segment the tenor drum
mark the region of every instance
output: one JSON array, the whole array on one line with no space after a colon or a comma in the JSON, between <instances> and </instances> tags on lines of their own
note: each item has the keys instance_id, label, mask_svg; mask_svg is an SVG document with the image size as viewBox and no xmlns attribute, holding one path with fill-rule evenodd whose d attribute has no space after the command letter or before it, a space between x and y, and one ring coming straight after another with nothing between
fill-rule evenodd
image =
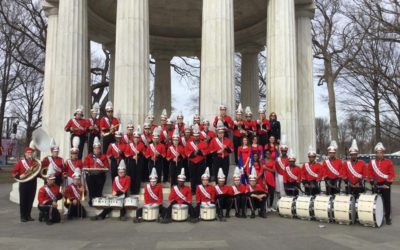
<instances>
[{"instance_id":1,"label":"tenor drum","mask_svg":"<svg viewBox=\"0 0 400 250\"><path fill-rule=\"evenodd\" d=\"M130 196L130 197L125 198L124 203L124 207L127 209L137 209L138 203L138 197L134 196Z\"/></svg>"},{"instance_id":2,"label":"tenor drum","mask_svg":"<svg viewBox=\"0 0 400 250\"><path fill-rule=\"evenodd\" d=\"M102 209L110 207L110 203L109 198L103 197L96 197L95 199L94 197L92 201L93 207L97 208Z\"/></svg>"},{"instance_id":3,"label":"tenor drum","mask_svg":"<svg viewBox=\"0 0 400 250\"><path fill-rule=\"evenodd\" d=\"M297 217L301 219L310 220L314 217L314 197L312 196L301 196L297 197L295 205L295 212Z\"/></svg>"},{"instance_id":4,"label":"tenor drum","mask_svg":"<svg viewBox=\"0 0 400 250\"><path fill-rule=\"evenodd\" d=\"M317 195L314 200L314 216L316 220L323 222L328 222L332 221L332 207L333 197L329 195Z\"/></svg>"},{"instance_id":5,"label":"tenor drum","mask_svg":"<svg viewBox=\"0 0 400 250\"><path fill-rule=\"evenodd\" d=\"M200 216L202 220L208 221L215 220L216 218L216 206L213 204L207 204L209 205L202 204L200 207Z\"/></svg>"},{"instance_id":6,"label":"tenor drum","mask_svg":"<svg viewBox=\"0 0 400 250\"><path fill-rule=\"evenodd\" d=\"M334 219L336 223L349 225L355 223L356 214L355 209L355 199L353 195L336 195L333 201L333 219Z\"/></svg>"},{"instance_id":7,"label":"tenor drum","mask_svg":"<svg viewBox=\"0 0 400 250\"><path fill-rule=\"evenodd\" d=\"M359 223L365 226L380 227L383 225L384 213L383 202L381 196L377 194L361 194L358 199L356 206Z\"/></svg>"},{"instance_id":8,"label":"tenor drum","mask_svg":"<svg viewBox=\"0 0 400 250\"><path fill-rule=\"evenodd\" d=\"M174 204L172 207L172 216L171 214L172 220L177 221L183 221L187 220L188 216L188 205L184 204Z\"/></svg>"},{"instance_id":9,"label":"tenor drum","mask_svg":"<svg viewBox=\"0 0 400 250\"><path fill-rule=\"evenodd\" d=\"M295 206L296 201L296 197L286 196L284 197L282 197L278 200L277 205L279 215L283 217L292 218L296 215Z\"/></svg>"},{"instance_id":10,"label":"tenor drum","mask_svg":"<svg viewBox=\"0 0 400 250\"><path fill-rule=\"evenodd\" d=\"M159 206L155 204L147 204L143 206L143 220L148 221L154 221L158 219L159 215Z\"/></svg>"},{"instance_id":11,"label":"tenor drum","mask_svg":"<svg viewBox=\"0 0 400 250\"><path fill-rule=\"evenodd\" d=\"M109 201L110 207L113 209L122 209L123 207L124 199L122 198L110 198Z\"/></svg>"}]
</instances>

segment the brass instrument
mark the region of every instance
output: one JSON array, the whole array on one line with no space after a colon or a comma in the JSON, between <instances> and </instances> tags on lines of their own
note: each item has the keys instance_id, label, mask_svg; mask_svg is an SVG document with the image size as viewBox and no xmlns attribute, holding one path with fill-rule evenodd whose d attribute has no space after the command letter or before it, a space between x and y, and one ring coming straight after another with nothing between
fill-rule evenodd
<instances>
[{"instance_id":1,"label":"brass instrument","mask_svg":"<svg viewBox=\"0 0 400 250\"><path fill-rule=\"evenodd\" d=\"M40 172L40 177L44 179L46 179L48 169L48 165L47 167L42 167L41 171Z\"/></svg>"},{"instance_id":2,"label":"brass instrument","mask_svg":"<svg viewBox=\"0 0 400 250\"><path fill-rule=\"evenodd\" d=\"M14 178L16 182L24 183L29 181L35 178L41 171L41 162L35 159L35 163L29 170L25 172L25 178L22 179Z\"/></svg>"},{"instance_id":3,"label":"brass instrument","mask_svg":"<svg viewBox=\"0 0 400 250\"><path fill-rule=\"evenodd\" d=\"M108 128L108 132L103 132L102 130L101 135L103 137L105 137L113 133L114 131L120 124L119 123L115 125L111 125L109 129Z\"/></svg>"}]
</instances>

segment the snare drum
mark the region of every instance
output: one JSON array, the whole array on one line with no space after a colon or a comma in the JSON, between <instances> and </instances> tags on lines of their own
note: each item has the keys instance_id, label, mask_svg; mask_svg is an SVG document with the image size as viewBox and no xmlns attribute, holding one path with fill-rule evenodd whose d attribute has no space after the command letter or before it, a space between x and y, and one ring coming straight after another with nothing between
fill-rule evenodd
<instances>
[{"instance_id":1,"label":"snare drum","mask_svg":"<svg viewBox=\"0 0 400 250\"><path fill-rule=\"evenodd\" d=\"M355 223L355 199L353 195L336 195L333 201L333 219L334 219L336 223L349 225Z\"/></svg>"},{"instance_id":2,"label":"snare drum","mask_svg":"<svg viewBox=\"0 0 400 250\"><path fill-rule=\"evenodd\" d=\"M158 219L159 215L159 206L156 204L147 204L143 206L143 220L148 221L154 221Z\"/></svg>"},{"instance_id":3,"label":"snare drum","mask_svg":"<svg viewBox=\"0 0 400 250\"><path fill-rule=\"evenodd\" d=\"M200 208L200 216L202 220L208 221L215 220L216 216L216 206L213 204L210 204L206 205L201 205Z\"/></svg>"},{"instance_id":4,"label":"snare drum","mask_svg":"<svg viewBox=\"0 0 400 250\"><path fill-rule=\"evenodd\" d=\"M314 216L314 197L312 196L300 196L296 198L295 209L296 216L300 219L311 220Z\"/></svg>"},{"instance_id":5,"label":"snare drum","mask_svg":"<svg viewBox=\"0 0 400 250\"><path fill-rule=\"evenodd\" d=\"M93 207L97 208L102 209L110 207L109 198L101 197L96 197L95 199L94 197L92 201Z\"/></svg>"},{"instance_id":6,"label":"snare drum","mask_svg":"<svg viewBox=\"0 0 400 250\"><path fill-rule=\"evenodd\" d=\"M358 217L359 223L365 226L380 227L383 223L384 215L383 202L381 196L377 194L360 194L359 198L358 198L356 206Z\"/></svg>"},{"instance_id":7,"label":"snare drum","mask_svg":"<svg viewBox=\"0 0 400 250\"><path fill-rule=\"evenodd\" d=\"M177 221L183 221L187 220L188 216L188 205L184 204L174 204L172 207L172 214L171 216L172 220Z\"/></svg>"},{"instance_id":8,"label":"snare drum","mask_svg":"<svg viewBox=\"0 0 400 250\"><path fill-rule=\"evenodd\" d=\"M109 200L109 204L112 209L122 209L123 207L124 200L125 199L121 198L115 197L117 198L110 198Z\"/></svg>"},{"instance_id":9,"label":"snare drum","mask_svg":"<svg viewBox=\"0 0 400 250\"><path fill-rule=\"evenodd\" d=\"M136 209L138 205L138 197L134 196L130 196L130 197L125 198L124 203L124 207L127 209Z\"/></svg>"},{"instance_id":10,"label":"snare drum","mask_svg":"<svg viewBox=\"0 0 400 250\"><path fill-rule=\"evenodd\" d=\"M295 207L296 197L286 196L284 197L282 197L278 200L277 205L279 215L283 217L292 218L296 215Z\"/></svg>"},{"instance_id":11,"label":"snare drum","mask_svg":"<svg viewBox=\"0 0 400 250\"><path fill-rule=\"evenodd\" d=\"M332 221L332 205L333 197L329 195L317 195L314 200L314 216L316 220L323 222L328 222Z\"/></svg>"}]
</instances>

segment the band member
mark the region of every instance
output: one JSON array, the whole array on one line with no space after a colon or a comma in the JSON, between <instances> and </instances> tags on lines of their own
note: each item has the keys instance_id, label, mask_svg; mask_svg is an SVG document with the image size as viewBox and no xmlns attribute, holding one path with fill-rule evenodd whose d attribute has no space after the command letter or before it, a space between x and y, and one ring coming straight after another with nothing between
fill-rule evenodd
<instances>
[{"instance_id":1,"label":"band member","mask_svg":"<svg viewBox=\"0 0 400 250\"><path fill-rule=\"evenodd\" d=\"M197 124L199 126L200 130L204 129L202 127L200 115L199 116L198 111L193 117L193 125Z\"/></svg>"},{"instance_id":2,"label":"band member","mask_svg":"<svg viewBox=\"0 0 400 250\"><path fill-rule=\"evenodd\" d=\"M360 193L363 193L365 190L364 186L364 182L368 177L368 169L366 163L363 161L358 159L358 150L357 141L353 138L352 144L349 150L350 159L344 162L343 163L343 177L347 183L346 192L347 194L351 194L358 198Z\"/></svg>"},{"instance_id":3,"label":"band member","mask_svg":"<svg viewBox=\"0 0 400 250\"><path fill-rule=\"evenodd\" d=\"M94 140L93 149L93 154L87 155L85 159L83 164L85 168L94 169L85 173L85 169L82 173L87 175L86 179L89 193L89 205L92 206L92 199L96 197L102 197L103 188L106 178L105 172L109 170L109 163L105 154L101 154L101 144L97 136Z\"/></svg>"},{"instance_id":4,"label":"band member","mask_svg":"<svg viewBox=\"0 0 400 250\"><path fill-rule=\"evenodd\" d=\"M239 163L243 169L247 180L247 176L251 173L249 173L250 168L250 164L251 148L249 145L249 140L247 137L243 137L242 140L242 144L238 149L238 157Z\"/></svg>"},{"instance_id":5,"label":"band member","mask_svg":"<svg viewBox=\"0 0 400 250\"><path fill-rule=\"evenodd\" d=\"M225 135L225 137L228 137L228 132L233 129L233 125L234 125L232 118L226 114L227 108L226 106L221 104L219 108L219 116L216 116L213 123L214 127L217 128L218 126L218 121L221 121L226 128Z\"/></svg>"},{"instance_id":6,"label":"band member","mask_svg":"<svg viewBox=\"0 0 400 250\"><path fill-rule=\"evenodd\" d=\"M146 155L148 159L148 168L149 170L153 168L155 168L157 172L157 175L161 177L159 179L158 177L158 182L161 182L161 178L164 161L164 159L166 156L166 150L164 144L159 143L159 137L161 130L161 129L157 127L153 132L153 143L151 143L147 149Z\"/></svg>"},{"instance_id":7,"label":"band member","mask_svg":"<svg viewBox=\"0 0 400 250\"><path fill-rule=\"evenodd\" d=\"M90 111L90 116L87 120L88 128L88 154L94 153L93 152L93 142L95 137L100 137L100 120L98 117L98 116L100 113L100 107L98 103L96 101Z\"/></svg>"},{"instance_id":8,"label":"band member","mask_svg":"<svg viewBox=\"0 0 400 250\"><path fill-rule=\"evenodd\" d=\"M107 101L105 108L106 112L106 116L102 117L100 120L100 130L102 137L103 143L103 147L102 151L104 154L108 151L109 144L115 142L115 137L114 135L117 130L118 132L120 122L118 119L113 116L113 105L111 101Z\"/></svg>"},{"instance_id":9,"label":"band member","mask_svg":"<svg viewBox=\"0 0 400 250\"><path fill-rule=\"evenodd\" d=\"M237 217L246 218L246 186L242 184L241 183L241 175L239 167L236 167L234 171L233 180L232 190L233 192L233 200L235 211L235 216Z\"/></svg>"},{"instance_id":10,"label":"band member","mask_svg":"<svg viewBox=\"0 0 400 250\"><path fill-rule=\"evenodd\" d=\"M286 170L284 173L284 181L285 193L289 196L295 196L299 195L299 192L301 180L301 168L296 165L296 156L294 155L293 151L289 151L289 155L288 157L289 161L289 165L287 167L286 165Z\"/></svg>"},{"instance_id":11,"label":"band member","mask_svg":"<svg viewBox=\"0 0 400 250\"><path fill-rule=\"evenodd\" d=\"M115 132L115 142L111 142L108 147L106 154L106 155L110 162L111 178L111 180L115 180L114 179L117 175L117 169L119 165L120 161L123 161L125 156L124 154L125 146L122 142L121 144L121 139L123 134L120 128L119 130Z\"/></svg>"},{"instance_id":12,"label":"band member","mask_svg":"<svg viewBox=\"0 0 400 250\"><path fill-rule=\"evenodd\" d=\"M205 160L208 153L208 144L203 141L200 141L200 132L197 127L194 127L193 132L193 140L186 144L185 153L189 160L189 169L191 177L190 181L191 185L192 194L195 194L196 186L201 183L201 175L206 168L206 162Z\"/></svg>"},{"instance_id":13,"label":"band member","mask_svg":"<svg viewBox=\"0 0 400 250\"><path fill-rule=\"evenodd\" d=\"M125 148L125 160L127 164L127 173L131 178L132 184L131 182L130 193L133 194L139 194L140 190L140 186L142 178L142 173L144 154L146 150L145 146L140 140L141 133L139 125L136 130L133 134L133 142L129 143Z\"/></svg>"},{"instance_id":14,"label":"band member","mask_svg":"<svg viewBox=\"0 0 400 250\"><path fill-rule=\"evenodd\" d=\"M120 161L119 165L118 166L118 175L114 177L113 183L112 186L112 196L120 199L124 199L125 197L129 196L129 191L131 183L131 181L130 177L126 175L126 166L124 162L125 161ZM92 218L92 220L100 220L98 219L104 220L107 215L114 210L110 207L105 209L100 213L100 214ZM127 210L123 206L120 210L120 218L118 218L122 221L126 221L127 219L125 215Z\"/></svg>"},{"instance_id":15,"label":"band member","mask_svg":"<svg viewBox=\"0 0 400 250\"><path fill-rule=\"evenodd\" d=\"M235 113L235 120L232 122L234 123L233 130L233 138L234 152L236 165L240 164L239 163L238 149L242 141L242 138L245 137L246 133L244 129L243 128L243 123L244 121L242 117L243 111L241 103L239 103L239 105Z\"/></svg>"},{"instance_id":16,"label":"band member","mask_svg":"<svg viewBox=\"0 0 400 250\"><path fill-rule=\"evenodd\" d=\"M246 132L247 137L251 138L254 136L256 136L257 129L257 125L256 121L252 120L252 112L249 106L247 106L245 110L245 118L246 118L243 123L244 129Z\"/></svg>"},{"instance_id":17,"label":"band member","mask_svg":"<svg viewBox=\"0 0 400 250\"><path fill-rule=\"evenodd\" d=\"M326 186L326 194L328 195L332 195L336 194L340 192L340 185L339 183L343 175L342 162L341 160L336 158L337 145L336 141L332 141L330 146L328 148L328 155L329 159L325 160L323 163L323 172L322 177L324 178Z\"/></svg>"},{"instance_id":18,"label":"band member","mask_svg":"<svg viewBox=\"0 0 400 250\"><path fill-rule=\"evenodd\" d=\"M260 156L264 157L264 150L262 146L258 143L258 137L253 137L251 141L251 152L257 152L259 155Z\"/></svg>"},{"instance_id":19,"label":"band member","mask_svg":"<svg viewBox=\"0 0 400 250\"><path fill-rule=\"evenodd\" d=\"M190 187L186 186L185 183L186 178L184 168L182 168L180 173L177 178L177 182L178 184L173 186L169 195L169 200L170 204L167 210L166 217L166 221L170 223L172 212L172 206L176 204L186 204L188 207L188 211L191 221L195 216L195 212L193 207L191 203L192 201L192 195Z\"/></svg>"},{"instance_id":20,"label":"band member","mask_svg":"<svg viewBox=\"0 0 400 250\"><path fill-rule=\"evenodd\" d=\"M59 157L59 147L56 143L54 139L52 138L50 143L50 147L51 155L44 158L41 163L43 169L44 168L53 168L55 171L55 182L59 187L62 183L62 179L63 175L62 174L64 166L64 162L63 158Z\"/></svg>"},{"instance_id":21,"label":"band member","mask_svg":"<svg viewBox=\"0 0 400 250\"><path fill-rule=\"evenodd\" d=\"M279 157L279 153L282 145L287 147L285 140L285 138L282 139L281 147L276 141L276 139L274 136L270 136L269 138L268 145L267 143L264 147L264 151L269 151L272 159L275 160Z\"/></svg>"},{"instance_id":22,"label":"band member","mask_svg":"<svg viewBox=\"0 0 400 250\"><path fill-rule=\"evenodd\" d=\"M249 177L249 182L246 186L247 203L251 210L251 214L250 218L255 218L255 210L259 208L259 216L263 218L267 218L265 206L267 198L267 191L264 185L257 184L258 175L253 167L251 173Z\"/></svg>"},{"instance_id":23,"label":"band member","mask_svg":"<svg viewBox=\"0 0 400 250\"><path fill-rule=\"evenodd\" d=\"M217 180L217 185L215 185L216 197L216 205L218 220L223 221L225 221L225 219L230 217L230 211L232 207L233 201L233 197L234 193L232 187L225 185L226 181L226 177L223 172L221 168L219 168L217 177L218 181ZM225 218L223 214L223 209L226 209Z\"/></svg>"},{"instance_id":24,"label":"band member","mask_svg":"<svg viewBox=\"0 0 400 250\"><path fill-rule=\"evenodd\" d=\"M143 126L144 131L142 133L140 138L142 143L144 144L145 148L143 160L142 174L143 182L148 182L148 176L150 175L148 165L149 165L149 161L147 158L147 149L152 142L153 138L152 139L151 125L149 120L147 119L145 119Z\"/></svg>"},{"instance_id":25,"label":"band member","mask_svg":"<svg viewBox=\"0 0 400 250\"><path fill-rule=\"evenodd\" d=\"M85 190L84 187L81 182L81 171L78 167L73 174L72 176L73 180L73 183L66 186L64 193L65 200L65 204L64 204L68 209L68 213L67 217L69 221L70 220L74 218L86 218L86 211L84 207L83 207L81 203L81 199L83 198Z\"/></svg>"},{"instance_id":26,"label":"band member","mask_svg":"<svg viewBox=\"0 0 400 250\"><path fill-rule=\"evenodd\" d=\"M265 151L265 163L263 167L264 171L264 181L268 191L267 210L267 211L271 211L275 212L275 209L272 207L274 199L276 182L275 183L276 167L276 162L271 159L269 151Z\"/></svg>"},{"instance_id":27,"label":"band member","mask_svg":"<svg viewBox=\"0 0 400 250\"><path fill-rule=\"evenodd\" d=\"M281 128L280 123L277 119L277 116L275 112L271 112L270 116L269 117L270 128L268 137L274 136L275 140L276 138L277 143L280 143L281 137Z\"/></svg>"},{"instance_id":28,"label":"band member","mask_svg":"<svg viewBox=\"0 0 400 250\"><path fill-rule=\"evenodd\" d=\"M21 222L34 221L34 220L31 216L31 212L35 196L37 183L37 176L28 181L19 183L19 194L20 218ZM33 154L35 150L33 142L31 142L29 147L26 147L24 151L24 158L18 161L15 165L12 171L12 175L14 178L22 180L29 177L30 175L34 173L35 169L39 167L39 162L33 158Z\"/></svg>"},{"instance_id":29,"label":"band member","mask_svg":"<svg viewBox=\"0 0 400 250\"><path fill-rule=\"evenodd\" d=\"M316 195L320 193L320 189L319 182L321 181L323 172L321 163L316 162L316 152L312 147L310 144L308 155L309 162L304 163L302 168L301 179L303 184L305 188L305 191L304 189L306 195Z\"/></svg>"},{"instance_id":30,"label":"band member","mask_svg":"<svg viewBox=\"0 0 400 250\"><path fill-rule=\"evenodd\" d=\"M204 205L215 204L216 196L215 186L209 185L210 174L208 166L204 172L204 173L201 177L201 184L199 184L196 188L196 203L197 205L195 209L195 219L192 221L195 222L199 221L200 213L200 208L202 204Z\"/></svg>"},{"instance_id":31,"label":"band member","mask_svg":"<svg viewBox=\"0 0 400 250\"><path fill-rule=\"evenodd\" d=\"M161 218L165 218L165 209L162 204L163 200L163 193L161 184L158 181L158 177L157 172L155 168L152 168L151 174L150 174L149 178L150 182L145 185L144 188L144 205L148 205L157 206L159 207L159 215ZM138 223L142 222L143 210L143 208L139 208L136 214L136 218L134 219L134 223Z\"/></svg>"},{"instance_id":32,"label":"band member","mask_svg":"<svg viewBox=\"0 0 400 250\"><path fill-rule=\"evenodd\" d=\"M124 134L121 140L121 143L125 146L132 142L133 142L134 134L134 126L131 120L126 126L127 130L126 134Z\"/></svg>"},{"instance_id":33,"label":"band member","mask_svg":"<svg viewBox=\"0 0 400 250\"><path fill-rule=\"evenodd\" d=\"M275 168L276 169L275 176L275 182L276 186L275 191L279 193L282 196L286 195L285 194L283 176L285 173L286 168L289 164L287 153L288 151L288 147L286 143L286 137L284 134L282 137L281 144L279 145L280 155L279 157L275 158L278 153L276 153L277 151L277 145L274 150L268 150L270 153L271 159L275 160L276 161ZM269 146L272 148L272 146L271 142L274 137L270 137L270 144L267 144L266 147Z\"/></svg>"},{"instance_id":34,"label":"band member","mask_svg":"<svg viewBox=\"0 0 400 250\"><path fill-rule=\"evenodd\" d=\"M185 129L185 125L183 121L184 119L184 117L181 111L179 111L176 118L177 120L178 129L179 129L181 135L183 134Z\"/></svg>"},{"instance_id":35,"label":"band member","mask_svg":"<svg viewBox=\"0 0 400 250\"><path fill-rule=\"evenodd\" d=\"M150 125L150 129L153 134L154 128L155 130L158 126L154 121L154 117L155 119L153 112L150 110L148 113L148 114L146 118L149 121Z\"/></svg>"},{"instance_id":36,"label":"band member","mask_svg":"<svg viewBox=\"0 0 400 250\"><path fill-rule=\"evenodd\" d=\"M60 188L55 182L56 177L55 176L55 172L53 168L49 168L46 176L47 182L44 186L39 189L38 198L38 208L40 212L39 217L39 221L45 221L47 225L51 225L54 223L60 222L61 218L60 214L57 208L58 206L57 201L62 198L62 194L59 192Z\"/></svg>"},{"instance_id":37,"label":"band member","mask_svg":"<svg viewBox=\"0 0 400 250\"><path fill-rule=\"evenodd\" d=\"M231 140L227 137L225 137L225 129L226 129L222 121L218 121L217 132L217 137L214 138L211 142L209 147L211 152L214 153L213 164L215 176L216 176L218 169L221 167L226 177L229 173L229 155L233 152L233 148Z\"/></svg>"},{"instance_id":38,"label":"band member","mask_svg":"<svg viewBox=\"0 0 400 250\"><path fill-rule=\"evenodd\" d=\"M202 128L203 128L200 132L200 140L204 141L205 142L209 145L213 138L217 137L216 136L215 132L211 130L209 130L210 124L209 120L205 119L202 123ZM207 154L206 159L206 166L213 166L213 155L211 154ZM211 176L211 180L213 180L213 177L215 176Z\"/></svg>"},{"instance_id":39,"label":"band member","mask_svg":"<svg viewBox=\"0 0 400 250\"><path fill-rule=\"evenodd\" d=\"M167 124L167 120L168 118L166 109L163 109L163 110L160 116L160 126L159 126L161 129L160 138L160 142L167 146L169 142L169 125Z\"/></svg>"},{"instance_id":40,"label":"band member","mask_svg":"<svg viewBox=\"0 0 400 250\"><path fill-rule=\"evenodd\" d=\"M73 175L77 169L82 170L83 166L82 162L78 157L79 147L78 149L79 143L79 137L74 137L73 140L73 146L70 150L70 159L66 160L64 163L63 170L63 174L64 178L67 178L67 183L70 184L73 182Z\"/></svg>"},{"instance_id":41,"label":"band member","mask_svg":"<svg viewBox=\"0 0 400 250\"><path fill-rule=\"evenodd\" d=\"M268 141L268 137L267 139L270 129L270 123L268 119L266 117L266 111L264 107L260 107L258 113L259 111L259 120L256 121L257 125L257 133L259 140L259 141L263 148Z\"/></svg>"},{"instance_id":42,"label":"band member","mask_svg":"<svg viewBox=\"0 0 400 250\"><path fill-rule=\"evenodd\" d=\"M391 186L395 178L395 172L393 164L391 160L384 158L384 154L385 148L382 143L379 142L375 147L376 159L369 161L368 168L369 178L375 187L375 189L378 193L382 195L384 205L386 225L391 225Z\"/></svg>"},{"instance_id":43,"label":"band member","mask_svg":"<svg viewBox=\"0 0 400 250\"><path fill-rule=\"evenodd\" d=\"M82 160L82 156L85 142L86 142L87 131L88 127L89 127L87 122L83 117L83 108L84 107L80 106L75 110L74 117L75 118L71 118L66 125L64 129L66 132L70 132L71 134L71 139L70 137L71 143L71 147L73 146L72 143L73 137L77 136L80 138L79 151L78 158Z\"/></svg>"},{"instance_id":44,"label":"band member","mask_svg":"<svg viewBox=\"0 0 400 250\"><path fill-rule=\"evenodd\" d=\"M187 126L189 127L185 127L184 130L183 136L180 137L180 141L183 146L186 147L186 146L189 142L193 140L192 134L192 130L191 127ZM179 128L177 125L176 128L177 126L179 130Z\"/></svg>"},{"instance_id":45,"label":"band member","mask_svg":"<svg viewBox=\"0 0 400 250\"><path fill-rule=\"evenodd\" d=\"M168 160L171 180L171 187L177 185L177 178L178 174L183 170L180 169L184 169L183 161L182 160L186 157L185 154L185 150L183 146L179 144L179 132L178 128L176 128L172 137L173 144L168 147L166 160L167 159ZM185 175L185 179L186 181L186 177Z\"/></svg>"}]
</instances>

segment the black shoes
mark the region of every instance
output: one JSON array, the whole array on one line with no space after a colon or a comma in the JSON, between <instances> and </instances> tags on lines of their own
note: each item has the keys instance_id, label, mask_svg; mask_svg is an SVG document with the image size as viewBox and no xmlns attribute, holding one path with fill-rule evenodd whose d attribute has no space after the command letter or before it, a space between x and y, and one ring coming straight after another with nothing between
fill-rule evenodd
<instances>
[{"instance_id":1,"label":"black shoes","mask_svg":"<svg viewBox=\"0 0 400 250\"><path fill-rule=\"evenodd\" d=\"M392 220L390 219L386 219L386 225L392 225Z\"/></svg>"},{"instance_id":2,"label":"black shoes","mask_svg":"<svg viewBox=\"0 0 400 250\"><path fill-rule=\"evenodd\" d=\"M35 221L35 219L34 219L30 216L26 219L29 221Z\"/></svg>"},{"instance_id":3,"label":"black shoes","mask_svg":"<svg viewBox=\"0 0 400 250\"><path fill-rule=\"evenodd\" d=\"M29 221L25 218L21 218L21 222L27 222Z\"/></svg>"},{"instance_id":4,"label":"black shoes","mask_svg":"<svg viewBox=\"0 0 400 250\"><path fill-rule=\"evenodd\" d=\"M256 216L255 217L255 212L253 211L252 210L250 218L254 219Z\"/></svg>"}]
</instances>

